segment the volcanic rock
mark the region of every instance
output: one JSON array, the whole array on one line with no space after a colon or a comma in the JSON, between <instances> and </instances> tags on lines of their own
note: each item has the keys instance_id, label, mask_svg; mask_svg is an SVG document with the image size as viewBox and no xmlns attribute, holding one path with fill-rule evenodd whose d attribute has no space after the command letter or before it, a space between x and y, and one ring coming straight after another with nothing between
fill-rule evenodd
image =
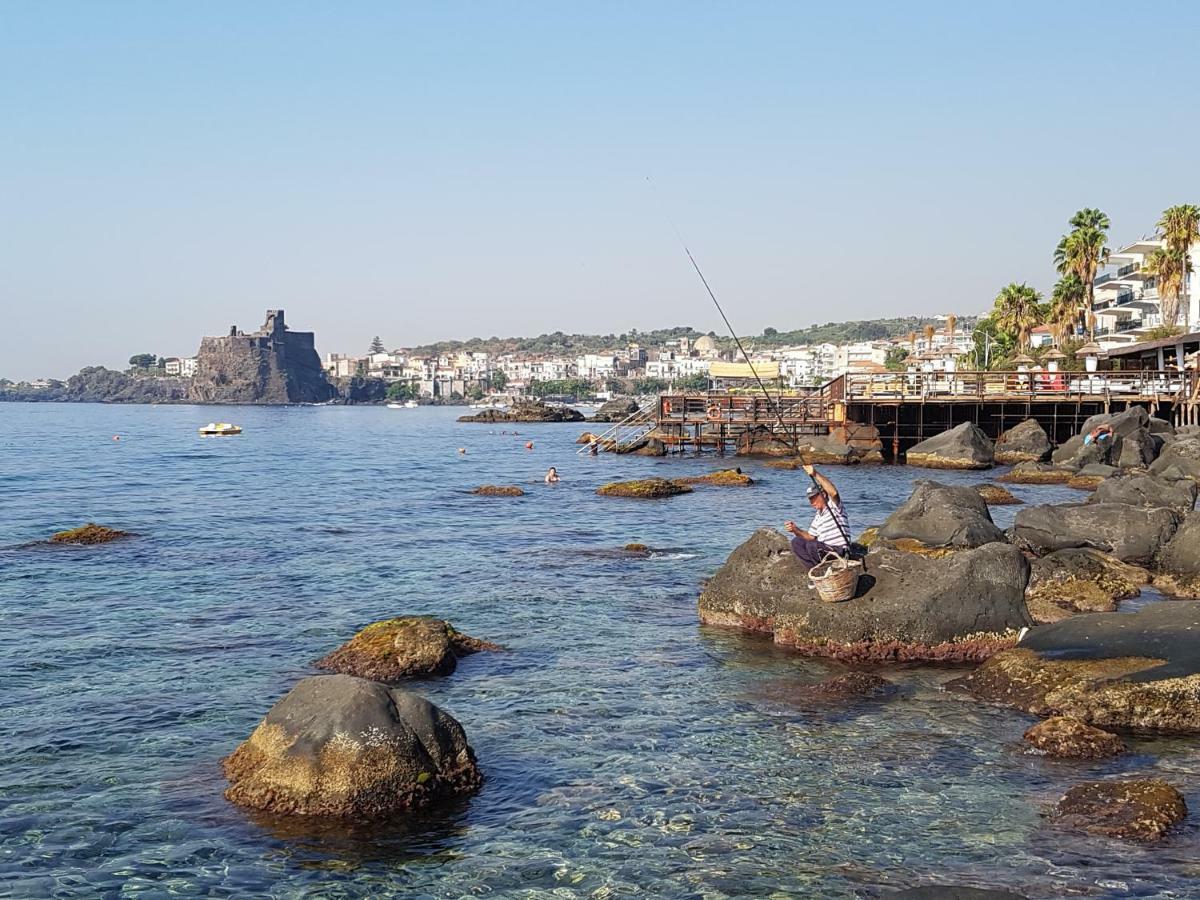
<instances>
[{"instance_id":1,"label":"volcanic rock","mask_svg":"<svg viewBox=\"0 0 1200 900\"><path fill-rule=\"evenodd\" d=\"M1047 756L1058 758L1097 759L1119 755L1127 750L1123 740L1115 734L1093 727L1070 717L1055 716L1038 723L1025 732L1024 739L1033 749Z\"/></svg>"},{"instance_id":2,"label":"volcanic rock","mask_svg":"<svg viewBox=\"0 0 1200 900\"><path fill-rule=\"evenodd\" d=\"M1014 465L1024 462L1039 462L1044 460L1051 454L1052 446L1046 432L1035 419L1027 419L1002 433L995 444L994 459L998 465Z\"/></svg>"},{"instance_id":3,"label":"volcanic rock","mask_svg":"<svg viewBox=\"0 0 1200 900\"><path fill-rule=\"evenodd\" d=\"M457 720L416 694L350 675L335 674L305 678L272 708L248 739L223 761L224 774L231 783L224 796L236 804L280 814L358 820L389 818L411 809L427 806L441 796L470 792L482 782L473 753Z\"/></svg>"},{"instance_id":4,"label":"volcanic rock","mask_svg":"<svg viewBox=\"0 0 1200 900\"><path fill-rule=\"evenodd\" d=\"M85 545L103 544L131 536L129 532L113 529L94 523L88 523L73 529L57 532L49 539L51 543L59 543Z\"/></svg>"},{"instance_id":5,"label":"volcanic rock","mask_svg":"<svg viewBox=\"0 0 1200 900\"><path fill-rule=\"evenodd\" d=\"M1200 435L1189 435L1178 438L1164 447L1159 456L1149 467L1149 473L1164 480L1173 481L1187 479L1200 483Z\"/></svg>"},{"instance_id":6,"label":"volcanic rock","mask_svg":"<svg viewBox=\"0 0 1200 900\"><path fill-rule=\"evenodd\" d=\"M918 480L910 497L892 513L879 529L878 538L884 541L895 542L907 539L918 542L926 548L969 548L1004 540L1004 533L994 525L986 503L975 489L965 486L953 486L927 480Z\"/></svg>"},{"instance_id":7,"label":"volcanic rock","mask_svg":"<svg viewBox=\"0 0 1200 900\"><path fill-rule=\"evenodd\" d=\"M1077 470L1090 463L1105 463L1124 468L1144 467L1153 461L1162 440L1150 433L1150 417L1143 407L1134 406L1120 413L1095 415L1085 421L1079 434L1069 439L1052 454L1052 462L1058 466ZM1110 438L1085 445L1084 439L1097 425L1108 424L1113 430Z\"/></svg>"},{"instance_id":8,"label":"volcanic rock","mask_svg":"<svg viewBox=\"0 0 1200 900\"><path fill-rule=\"evenodd\" d=\"M1012 483L1025 484L1064 484L1075 474L1072 470L1045 463L1031 462L1026 462L1019 464L1007 473L997 476L996 480Z\"/></svg>"},{"instance_id":9,"label":"volcanic rock","mask_svg":"<svg viewBox=\"0 0 1200 900\"><path fill-rule=\"evenodd\" d=\"M856 698L865 699L882 699L896 694L899 689L895 683L875 674L861 671L851 671L838 676L834 676L813 684L802 685L797 688L798 693L812 699L847 700Z\"/></svg>"},{"instance_id":10,"label":"volcanic rock","mask_svg":"<svg viewBox=\"0 0 1200 900\"><path fill-rule=\"evenodd\" d=\"M982 484L975 487L976 491L988 506L997 505L1012 505L1021 504L1025 502L1003 487L993 484Z\"/></svg>"},{"instance_id":11,"label":"volcanic rock","mask_svg":"<svg viewBox=\"0 0 1200 900\"><path fill-rule=\"evenodd\" d=\"M493 423L520 422L578 422L584 420L584 416L575 409L565 406L552 406L539 402L524 401L515 404L506 410L494 408L485 409L474 415L465 415L458 418L458 422Z\"/></svg>"},{"instance_id":12,"label":"volcanic rock","mask_svg":"<svg viewBox=\"0 0 1200 900\"><path fill-rule=\"evenodd\" d=\"M1037 554L1042 555L1058 550L1076 547L1090 547L1104 551L1125 562L1147 565L1151 564L1162 547L1171 539L1180 521L1180 515L1171 509L1138 507L1114 503L1085 503L1026 507L1017 513L1014 525L1015 538Z\"/></svg>"},{"instance_id":13,"label":"volcanic rock","mask_svg":"<svg viewBox=\"0 0 1200 900\"><path fill-rule=\"evenodd\" d=\"M919 443L907 452L905 457L907 464L929 468L950 469L979 469L990 468L994 462L993 444L981 428L969 422L965 422L953 428Z\"/></svg>"},{"instance_id":14,"label":"volcanic rock","mask_svg":"<svg viewBox=\"0 0 1200 900\"><path fill-rule=\"evenodd\" d=\"M360 630L354 637L318 661L315 667L348 675L386 682L394 682L407 677L449 674L455 670L458 658L483 650L500 650L500 646L459 633L447 622L431 617L411 616L394 618L373 623Z\"/></svg>"},{"instance_id":15,"label":"volcanic rock","mask_svg":"<svg viewBox=\"0 0 1200 900\"><path fill-rule=\"evenodd\" d=\"M749 486L755 483L752 477L744 473L739 469L724 469L698 476L690 476L673 479L677 484L692 485L740 486Z\"/></svg>"},{"instance_id":16,"label":"volcanic rock","mask_svg":"<svg viewBox=\"0 0 1200 900\"><path fill-rule=\"evenodd\" d=\"M613 423L622 421L638 411L639 407L637 401L631 398L614 398L605 402L587 421L597 423Z\"/></svg>"},{"instance_id":17,"label":"volcanic rock","mask_svg":"<svg viewBox=\"0 0 1200 900\"><path fill-rule=\"evenodd\" d=\"M1097 550L1077 548L1060 550L1032 561L1030 582L1026 592L1026 603L1033 618L1040 623L1055 622L1077 613L1116 611L1118 601L1140 595L1140 586L1149 582L1151 575L1144 569L1123 563Z\"/></svg>"},{"instance_id":18,"label":"volcanic rock","mask_svg":"<svg viewBox=\"0 0 1200 900\"><path fill-rule=\"evenodd\" d=\"M643 499L659 499L692 492L694 490L689 486L661 478L651 478L621 482L615 482L604 485L597 489L597 494L601 496L607 496Z\"/></svg>"},{"instance_id":19,"label":"volcanic rock","mask_svg":"<svg viewBox=\"0 0 1200 900\"><path fill-rule=\"evenodd\" d=\"M1197 485L1189 481L1167 482L1144 473L1132 473L1105 479L1096 490L1092 502L1118 503L1155 508L1162 507L1174 509L1182 513L1190 512L1194 508L1197 496Z\"/></svg>"},{"instance_id":20,"label":"volcanic rock","mask_svg":"<svg viewBox=\"0 0 1200 900\"><path fill-rule=\"evenodd\" d=\"M1161 552L1159 562L1160 573L1154 579L1154 584L1165 592L1175 596L1200 598L1200 511L1191 511L1186 517L1174 535Z\"/></svg>"},{"instance_id":21,"label":"volcanic rock","mask_svg":"<svg viewBox=\"0 0 1200 900\"><path fill-rule=\"evenodd\" d=\"M472 493L477 495L486 496L496 496L515 497L524 496L525 492L520 486L483 485L474 489Z\"/></svg>"},{"instance_id":22,"label":"volcanic rock","mask_svg":"<svg viewBox=\"0 0 1200 900\"><path fill-rule=\"evenodd\" d=\"M1186 817L1187 807L1183 797L1174 787L1159 779L1092 781L1073 786L1058 802L1053 818L1061 825L1096 835L1145 842L1161 839L1168 830Z\"/></svg>"},{"instance_id":23,"label":"volcanic rock","mask_svg":"<svg viewBox=\"0 0 1200 900\"><path fill-rule=\"evenodd\" d=\"M788 539L774 529L761 529L734 551L705 587L699 601L700 620L706 624L740 627L773 634L775 641L814 655L867 660L979 660L1012 643L1016 629L1032 624L1022 599L1030 568L1022 553L1009 544L995 543L938 559L888 548L872 549L865 559L865 572L857 596L843 603L825 603L810 585L807 569L793 554Z\"/></svg>"}]
</instances>

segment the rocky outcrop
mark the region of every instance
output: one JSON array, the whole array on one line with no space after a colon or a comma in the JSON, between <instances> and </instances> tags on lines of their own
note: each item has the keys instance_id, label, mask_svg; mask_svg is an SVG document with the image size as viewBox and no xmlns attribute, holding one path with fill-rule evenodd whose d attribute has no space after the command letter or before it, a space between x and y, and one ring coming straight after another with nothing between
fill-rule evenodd
<instances>
[{"instance_id":1,"label":"rocky outcrop","mask_svg":"<svg viewBox=\"0 0 1200 900\"><path fill-rule=\"evenodd\" d=\"M880 433L876 426L849 421L841 425L832 428L829 435L834 441L850 448L861 463L883 463L883 445Z\"/></svg>"},{"instance_id":2,"label":"rocky outcrop","mask_svg":"<svg viewBox=\"0 0 1200 900\"><path fill-rule=\"evenodd\" d=\"M1088 547L1101 550L1124 562L1146 565L1152 564L1160 550L1174 534L1179 523L1179 514L1170 509L1137 507L1113 503L1085 503L1026 507L1017 513L1014 525L1014 534L1017 540L1039 556L1069 548Z\"/></svg>"},{"instance_id":3,"label":"rocky outcrop","mask_svg":"<svg viewBox=\"0 0 1200 900\"><path fill-rule=\"evenodd\" d=\"M197 358L196 367L189 394L191 400L202 403L248 403L261 404L320 403L334 398L336 391L328 381L316 350L314 333L290 331L284 323L284 310L268 310L264 326L257 332L246 334L232 327L228 335L203 338Z\"/></svg>"},{"instance_id":4,"label":"rocky outcrop","mask_svg":"<svg viewBox=\"0 0 1200 900\"><path fill-rule=\"evenodd\" d=\"M587 421L598 423L613 423L622 421L639 410L638 402L631 398L614 398L605 402Z\"/></svg>"},{"instance_id":5,"label":"rocky outcrop","mask_svg":"<svg viewBox=\"0 0 1200 900\"><path fill-rule=\"evenodd\" d=\"M916 541L924 548L945 548L958 549L978 547L988 543L1004 541L1004 534L993 522L986 503L975 489L964 486L953 486L926 480L917 480L912 495L879 527L877 538L897 546L899 541ZM903 549L919 549L910 546Z\"/></svg>"},{"instance_id":6,"label":"rocky outcrop","mask_svg":"<svg viewBox=\"0 0 1200 900\"><path fill-rule=\"evenodd\" d=\"M677 484L692 485L739 486L749 486L755 483L752 477L744 473L739 469L724 469L697 476L690 476L673 479Z\"/></svg>"},{"instance_id":7,"label":"rocky outcrop","mask_svg":"<svg viewBox=\"0 0 1200 900\"><path fill-rule=\"evenodd\" d=\"M85 367L65 381L51 381L46 386L35 387L27 383L0 383L0 401L25 402L155 403L172 403L187 402L191 378L130 375L100 366Z\"/></svg>"},{"instance_id":8,"label":"rocky outcrop","mask_svg":"<svg viewBox=\"0 0 1200 900\"><path fill-rule=\"evenodd\" d=\"M990 468L994 462L993 444L981 428L969 422L964 422L954 428L916 444L904 456L909 465L942 469L979 469Z\"/></svg>"},{"instance_id":9,"label":"rocky outcrop","mask_svg":"<svg viewBox=\"0 0 1200 900\"><path fill-rule=\"evenodd\" d=\"M734 551L705 587L699 601L700 620L705 624L739 627L772 634L776 642L813 655L866 660L979 660L1012 643L1017 629L1032 624L1022 600L1030 569L1022 554L1012 545L995 543L938 559L888 548L872 549L866 558L858 595L844 603L825 603L809 585L808 569L792 554L788 539L772 529L761 529Z\"/></svg>"},{"instance_id":10,"label":"rocky outcrop","mask_svg":"<svg viewBox=\"0 0 1200 900\"><path fill-rule=\"evenodd\" d=\"M1039 462L1044 460L1051 454L1052 446L1046 432L1035 419L1027 419L1002 433L996 442L994 450L994 461L1001 465L1014 465L1024 462Z\"/></svg>"},{"instance_id":11,"label":"rocky outcrop","mask_svg":"<svg viewBox=\"0 0 1200 900\"><path fill-rule=\"evenodd\" d=\"M1067 486L1079 490L1095 491L1108 478L1119 472L1118 468L1101 463L1089 463L1081 468L1066 482Z\"/></svg>"},{"instance_id":12,"label":"rocky outcrop","mask_svg":"<svg viewBox=\"0 0 1200 900\"><path fill-rule=\"evenodd\" d=\"M975 490L988 506L999 505L1016 505L1025 502L1006 489L998 485L991 484L976 485Z\"/></svg>"},{"instance_id":13,"label":"rocky outcrop","mask_svg":"<svg viewBox=\"0 0 1200 900\"><path fill-rule=\"evenodd\" d=\"M578 422L584 420L584 416L575 409L565 406L554 406L534 401L524 401L513 404L509 409L490 408L482 410L478 413L460 416L457 422L488 423Z\"/></svg>"},{"instance_id":14,"label":"rocky outcrop","mask_svg":"<svg viewBox=\"0 0 1200 900\"><path fill-rule=\"evenodd\" d=\"M1195 436L1188 434L1177 439L1164 447L1159 456L1149 467L1150 474L1168 481L1189 480L1200 483L1200 435Z\"/></svg>"},{"instance_id":15,"label":"rocky outcrop","mask_svg":"<svg viewBox=\"0 0 1200 900\"><path fill-rule=\"evenodd\" d=\"M1042 624L1059 621L1077 613L1108 612L1116 610L1119 601L1138 596L1142 585L1149 583L1150 573L1143 568L1123 563L1099 551L1088 549L1063 549L1032 561L1030 581L1026 593L1026 602L1033 619Z\"/></svg>"},{"instance_id":16,"label":"rocky outcrop","mask_svg":"<svg viewBox=\"0 0 1200 900\"><path fill-rule=\"evenodd\" d=\"M736 454L743 456L771 456L780 458L769 465L782 468L800 468L803 464L824 465L854 465L867 458L871 461L881 461L881 456L877 458L871 450L858 450L833 435L803 435L793 440L780 438L764 427L749 430L740 435L737 444Z\"/></svg>"},{"instance_id":17,"label":"rocky outcrop","mask_svg":"<svg viewBox=\"0 0 1200 900\"><path fill-rule=\"evenodd\" d=\"M675 496L681 494L691 493L693 489L689 486L665 479L659 478L647 479L609 483L599 488L596 493L601 496L622 497L640 499L657 499Z\"/></svg>"},{"instance_id":18,"label":"rocky outcrop","mask_svg":"<svg viewBox=\"0 0 1200 900\"><path fill-rule=\"evenodd\" d=\"M1194 509L1197 496L1197 485L1189 481L1167 482L1143 473L1132 473L1105 479L1097 486L1092 502L1121 503L1135 506L1155 508L1163 507L1186 513Z\"/></svg>"},{"instance_id":19,"label":"rocky outcrop","mask_svg":"<svg viewBox=\"0 0 1200 900\"><path fill-rule=\"evenodd\" d=\"M482 783L473 752L459 723L445 712L414 693L369 680L339 674L306 677L274 706L249 737L223 762L224 774L231 783L224 796L234 803L279 814L355 820L383 819L433 803L439 796L469 792Z\"/></svg>"},{"instance_id":20,"label":"rocky outcrop","mask_svg":"<svg viewBox=\"0 0 1200 900\"><path fill-rule=\"evenodd\" d=\"M373 623L360 630L354 637L318 661L316 667L343 674L385 682L393 682L410 677L449 674L455 670L459 658L483 650L499 650L500 646L460 633L444 620L422 616L394 618Z\"/></svg>"},{"instance_id":21,"label":"rocky outcrop","mask_svg":"<svg viewBox=\"0 0 1200 900\"><path fill-rule=\"evenodd\" d=\"M1060 800L1052 817L1059 825L1101 836L1143 842L1158 840L1187 816L1187 808L1183 796L1165 781L1154 779L1143 780L1089 781L1071 788Z\"/></svg>"},{"instance_id":22,"label":"rocky outcrop","mask_svg":"<svg viewBox=\"0 0 1200 900\"><path fill-rule=\"evenodd\" d=\"M1099 759L1119 755L1127 749L1121 738L1114 734L1088 725L1070 717L1055 716L1034 725L1024 733L1024 739L1033 751L1049 757L1072 759Z\"/></svg>"},{"instance_id":23,"label":"rocky outcrop","mask_svg":"<svg viewBox=\"0 0 1200 900\"><path fill-rule=\"evenodd\" d=\"M483 496L490 496L517 497L524 496L525 492L521 487L517 486L495 485L483 485L476 488L471 493Z\"/></svg>"},{"instance_id":24,"label":"rocky outcrop","mask_svg":"<svg viewBox=\"0 0 1200 900\"><path fill-rule=\"evenodd\" d=\"M612 448L613 452L621 454L654 457L662 457L667 455L667 448L665 442L656 433L651 433L628 443L618 444Z\"/></svg>"},{"instance_id":25,"label":"rocky outcrop","mask_svg":"<svg viewBox=\"0 0 1200 900\"><path fill-rule=\"evenodd\" d=\"M85 545L91 545L107 543L132 536L129 532L113 529L94 523L88 523L79 527L54 533L49 540L51 543Z\"/></svg>"},{"instance_id":26,"label":"rocky outcrop","mask_svg":"<svg viewBox=\"0 0 1200 900\"><path fill-rule=\"evenodd\" d=\"M1186 517L1174 535L1161 552L1159 562L1159 571L1154 580L1155 585L1166 593L1179 597L1200 598L1200 511L1191 511Z\"/></svg>"},{"instance_id":27,"label":"rocky outcrop","mask_svg":"<svg viewBox=\"0 0 1200 900\"><path fill-rule=\"evenodd\" d=\"M1194 637L1200 630L1200 601L1167 601L1148 605L1135 613L1104 613L1077 617L1033 629L1016 648L1001 651L956 684L984 701L1017 708L1037 716L1066 715L1100 728L1146 732L1191 734L1200 733L1200 645Z\"/></svg>"},{"instance_id":28,"label":"rocky outcrop","mask_svg":"<svg viewBox=\"0 0 1200 900\"><path fill-rule=\"evenodd\" d=\"M1026 462L1019 464L1007 473L997 476L996 480L1010 483L1025 484L1065 484L1076 474L1073 470L1060 467L1050 464L1034 462Z\"/></svg>"},{"instance_id":29,"label":"rocky outcrop","mask_svg":"<svg viewBox=\"0 0 1200 900\"><path fill-rule=\"evenodd\" d=\"M1077 470L1090 463L1104 463L1123 468L1135 468L1144 467L1154 460L1162 440L1150 432L1150 417L1143 407L1134 406L1120 413L1094 415L1085 421L1079 433L1054 451L1051 458L1056 466ZM1085 445L1083 440L1098 425L1109 425L1112 429L1111 437Z\"/></svg>"},{"instance_id":30,"label":"rocky outcrop","mask_svg":"<svg viewBox=\"0 0 1200 900\"><path fill-rule=\"evenodd\" d=\"M332 383L335 390L338 401L345 404L378 404L386 402L389 383L382 378L356 375L334 379Z\"/></svg>"}]
</instances>

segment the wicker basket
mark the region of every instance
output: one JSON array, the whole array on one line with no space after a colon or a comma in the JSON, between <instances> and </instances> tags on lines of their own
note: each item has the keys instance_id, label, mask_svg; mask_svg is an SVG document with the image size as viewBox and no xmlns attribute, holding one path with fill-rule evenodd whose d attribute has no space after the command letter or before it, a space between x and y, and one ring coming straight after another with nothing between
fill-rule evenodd
<instances>
[{"instance_id":1,"label":"wicker basket","mask_svg":"<svg viewBox=\"0 0 1200 900\"><path fill-rule=\"evenodd\" d=\"M863 566L860 561L844 558L830 551L818 564L809 570L809 576L822 600L826 602L840 602L850 599L855 595Z\"/></svg>"}]
</instances>

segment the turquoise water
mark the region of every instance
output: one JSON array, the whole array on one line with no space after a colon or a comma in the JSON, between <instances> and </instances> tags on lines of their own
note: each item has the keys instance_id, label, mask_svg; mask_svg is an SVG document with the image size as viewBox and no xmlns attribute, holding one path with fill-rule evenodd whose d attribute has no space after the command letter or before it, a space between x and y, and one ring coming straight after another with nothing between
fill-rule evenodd
<instances>
[{"instance_id":1,"label":"turquoise water","mask_svg":"<svg viewBox=\"0 0 1200 900\"><path fill-rule=\"evenodd\" d=\"M802 517L804 475L746 465L763 483L748 489L699 488L691 495L652 503L596 497L595 486L620 477L706 472L715 460L575 456L575 425L519 425L520 437L453 421L458 409L242 408L0 404L0 697L0 896L244 895L346 897L877 896L890 888L941 881L1012 887L1033 896L1200 896L1197 833L1189 826L1153 849L1061 834L1039 815L1076 779L1127 772L1160 774L1184 790L1193 809L1200 794L1200 754L1186 741L1143 741L1125 759L1067 765L1026 756L1017 747L1030 717L977 704L939 688L955 671L914 667L887 671L903 692L887 704L817 707L797 701L793 687L842 669L785 652L758 638L696 624L698 586L756 526ZM320 829L257 817L224 802L219 762L319 657L369 621L402 613L432 613L509 650L466 658L453 676L414 684L463 723L488 782L462 803L387 829ZM892 467L830 471L848 499L855 531L880 520L905 497L919 471ZM139 533L138 539L94 549L28 544L89 519ZM524 498L478 498L465 492L482 483L523 483ZM195 428L216 418L246 426L240 438L200 438ZM666 549L648 560L604 554L632 540ZM1079 498L1066 488L1015 488L1026 498ZM550 464L564 476L556 487L540 483Z\"/></svg>"}]
</instances>

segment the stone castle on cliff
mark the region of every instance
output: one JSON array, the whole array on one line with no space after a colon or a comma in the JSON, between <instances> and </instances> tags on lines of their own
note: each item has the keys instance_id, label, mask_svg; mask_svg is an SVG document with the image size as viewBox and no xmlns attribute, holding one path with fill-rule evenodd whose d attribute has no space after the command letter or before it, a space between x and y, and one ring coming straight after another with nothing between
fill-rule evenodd
<instances>
[{"instance_id":1,"label":"stone castle on cliff","mask_svg":"<svg viewBox=\"0 0 1200 900\"><path fill-rule=\"evenodd\" d=\"M188 397L196 402L263 403L318 403L333 399L337 391L327 380L317 352L313 332L290 331L285 324L284 310L267 310L265 323L260 330L247 334L232 326L228 335L202 338L195 369Z\"/></svg>"}]
</instances>

